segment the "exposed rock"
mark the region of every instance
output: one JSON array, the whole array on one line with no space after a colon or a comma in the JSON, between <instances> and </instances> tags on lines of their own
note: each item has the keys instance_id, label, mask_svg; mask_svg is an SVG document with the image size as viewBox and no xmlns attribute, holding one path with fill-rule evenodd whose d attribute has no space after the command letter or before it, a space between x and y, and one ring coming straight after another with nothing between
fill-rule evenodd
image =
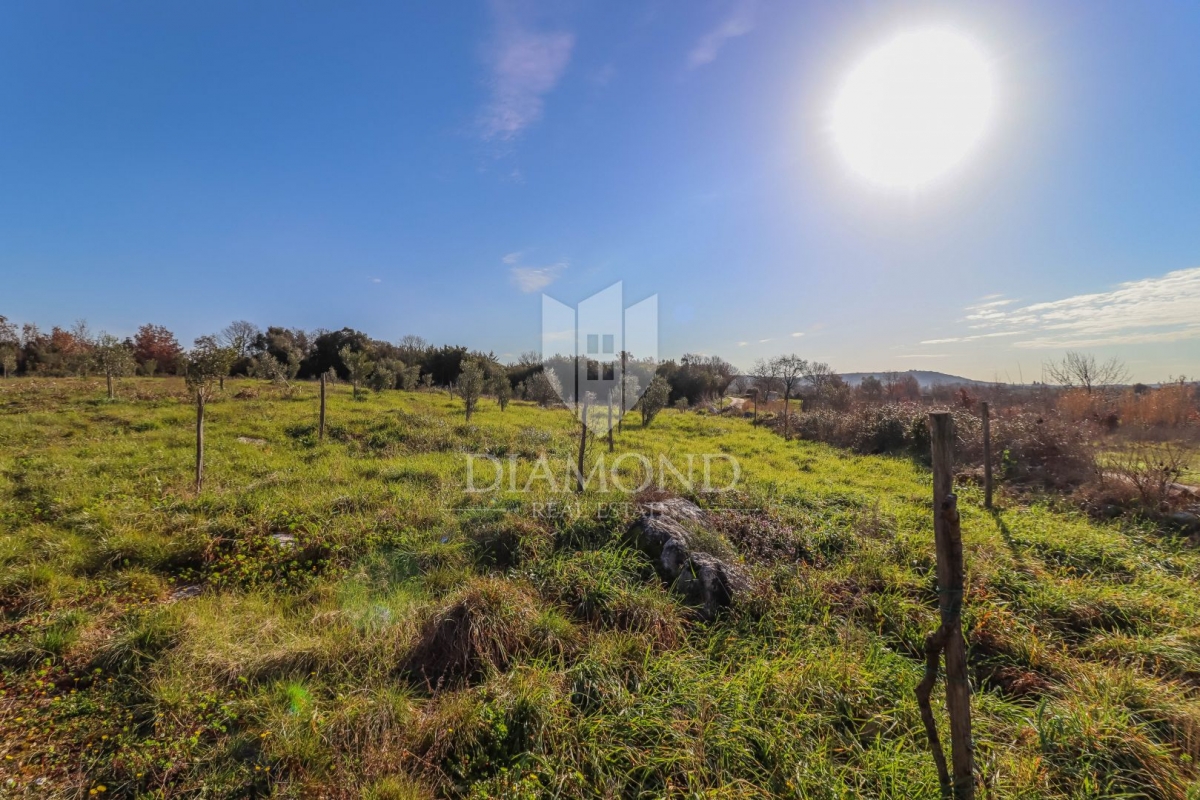
<instances>
[{"instance_id":1,"label":"exposed rock","mask_svg":"<svg viewBox=\"0 0 1200 800\"><path fill-rule=\"evenodd\" d=\"M704 511L694 504L682 498L670 498L662 500L647 502L641 506L645 514L661 517L665 517L679 521L691 521L703 523L707 523L708 519Z\"/></svg>"},{"instance_id":2,"label":"exposed rock","mask_svg":"<svg viewBox=\"0 0 1200 800\"><path fill-rule=\"evenodd\" d=\"M1172 513L1166 515L1166 519L1170 522L1186 530L1200 530L1200 515L1186 511L1181 511Z\"/></svg>"},{"instance_id":3,"label":"exposed rock","mask_svg":"<svg viewBox=\"0 0 1200 800\"><path fill-rule=\"evenodd\" d=\"M174 589L170 595L170 600L175 601L197 597L202 593L202 586L198 585L183 585Z\"/></svg>"},{"instance_id":4,"label":"exposed rock","mask_svg":"<svg viewBox=\"0 0 1200 800\"><path fill-rule=\"evenodd\" d=\"M650 557L659 576L690 604L698 607L698 612L703 619L713 619L721 609L730 606L738 594L749 589L749 582L743 570L729 554L710 551L727 549L713 546L722 542L718 534L706 529L707 516L696 506L680 498L646 503L643 514L629 529L625 538Z\"/></svg>"},{"instance_id":5,"label":"exposed rock","mask_svg":"<svg viewBox=\"0 0 1200 800\"><path fill-rule=\"evenodd\" d=\"M291 547L295 545L296 539L293 534L279 532L270 534L270 537L274 543L281 547Z\"/></svg>"}]
</instances>

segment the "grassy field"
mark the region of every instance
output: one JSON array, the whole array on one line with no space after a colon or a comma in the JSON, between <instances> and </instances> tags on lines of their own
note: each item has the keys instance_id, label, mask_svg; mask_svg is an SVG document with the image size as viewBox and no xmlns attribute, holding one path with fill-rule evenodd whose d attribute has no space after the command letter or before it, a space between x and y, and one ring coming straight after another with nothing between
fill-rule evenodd
<instances>
[{"instance_id":1,"label":"grassy field","mask_svg":"<svg viewBox=\"0 0 1200 800\"><path fill-rule=\"evenodd\" d=\"M853 456L816 443L788 442L743 420L667 411L645 430L631 416L616 451L648 454L728 453L742 465L738 491L694 496L753 575L753 592L716 623L700 623L656 579L643 556L619 545L633 512L625 494L588 489L582 504L545 519L530 504L574 499L571 494L465 493L466 452L515 458L523 485L538 457L573 458L573 417L516 402L503 412L486 399L471 424L446 394L389 392L355 403L344 386L334 387L327 440L316 441L315 388L306 384L289 393L258 382L235 381L208 407L208 478L201 495L191 487L194 408L173 379L123 381L114 403L98 381L0 380L0 796L287 797L935 797L938 785L914 698L922 638L937 625L929 474L909 460ZM1200 757L1200 557L1186 546L1143 529L1099 524L1040 505L1007 504L995 515L982 511L976 489L960 486L969 588L966 601L978 769L985 797L1198 797L1196 757ZM458 663L431 632L462 613L492 661Z\"/></svg>"},{"instance_id":2,"label":"grassy field","mask_svg":"<svg viewBox=\"0 0 1200 800\"><path fill-rule=\"evenodd\" d=\"M1099 464L1106 469L1116 465L1129 463L1128 453L1134 453L1134 463L1159 462L1174 463L1174 459L1179 459L1182 469L1177 481L1190 486L1200 486L1200 446L1190 442L1155 443L1143 445L1127 443L1100 443Z\"/></svg>"}]
</instances>

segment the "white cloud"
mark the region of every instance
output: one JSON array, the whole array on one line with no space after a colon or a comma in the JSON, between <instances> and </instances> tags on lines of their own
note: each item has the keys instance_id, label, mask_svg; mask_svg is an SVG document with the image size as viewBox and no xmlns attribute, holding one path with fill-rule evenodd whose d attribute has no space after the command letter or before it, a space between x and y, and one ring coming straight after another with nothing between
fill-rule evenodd
<instances>
[{"instance_id":1,"label":"white cloud","mask_svg":"<svg viewBox=\"0 0 1200 800\"><path fill-rule=\"evenodd\" d=\"M982 339L1023 335L1030 332L1023 330L1016 331L1006 331L955 337L925 340L921 341L920 344L925 345L932 345L950 343L955 343L979 340Z\"/></svg>"},{"instance_id":2,"label":"white cloud","mask_svg":"<svg viewBox=\"0 0 1200 800\"><path fill-rule=\"evenodd\" d=\"M511 141L542 116L545 96L558 84L569 62L575 39L572 33L565 31L537 31L521 19L513 6L505 2L494 2L492 8L497 19L496 30L487 58L491 96L481 113L479 122L481 135L485 140Z\"/></svg>"},{"instance_id":3,"label":"white cloud","mask_svg":"<svg viewBox=\"0 0 1200 800\"><path fill-rule=\"evenodd\" d=\"M769 342L773 340L772 338L764 338L759 340L759 343L765 343Z\"/></svg>"},{"instance_id":4,"label":"white cloud","mask_svg":"<svg viewBox=\"0 0 1200 800\"><path fill-rule=\"evenodd\" d=\"M748 345L748 341L740 341L737 343L738 347L744 347Z\"/></svg>"},{"instance_id":5,"label":"white cloud","mask_svg":"<svg viewBox=\"0 0 1200 800\"><path fill-rule=\"evenodd\" d=\"M750 0L740 0L729 15L718 25L703 36L688 54L687 63L688 69L695 69L714 61L723 47L729 40L745 35L755 28L755 3Z\"/></svg>"},{"instance_id":6,"label":"white cloud","mask_svg":"<svg viewBox=\"0 0 1200 800\"><path fill-rule=\"evenodd\" d=\"M370 282L377 284L382 282L382 279L377 277L372 277L371 279L370 277Z\"/></svg>"},{"instance_id":7,"label":"white cloud","mask_svg":"<svg viewBox=\"0 0 1200 800\"><path fill-rule=\"evenodd\" d=\"M803 332L792 332L794 333L790 333L791 337L796 338L804 336L806 334Z\"/></svg>"},{"instance_id":8,"label":"white cloud","mask_svg":"<svg viewBox=\"0 0 1200 800\"><path fill-rule=\"evenodd\" d=\"M521 265L524 252L518 251L507 255L502 258L502 262L509 267L510 279L515 286L523 292L530 293L539 291L556 281L569 266L568 262L562 261L546 265L539 266Z\"/></svg>"},{"instance_id":9,"label":"white cloud","mask_svg":"<svg viewBox=\"0 0 1200 800\"><path fill-rule=\"evenodd\" d=\"M1079 348L1126 344L1162 343L1200 338L1200 267L1170 272L1162 276L1121 283L1109 291L1078 295L1054 301L1014 307L1015 300L985 298L987 302L968 307L965 319L973 333L958 337L926 340L922 344L967 342L996 337L1019 337L1012 346L1025 349Z\"/></svg>"}]
</instances>

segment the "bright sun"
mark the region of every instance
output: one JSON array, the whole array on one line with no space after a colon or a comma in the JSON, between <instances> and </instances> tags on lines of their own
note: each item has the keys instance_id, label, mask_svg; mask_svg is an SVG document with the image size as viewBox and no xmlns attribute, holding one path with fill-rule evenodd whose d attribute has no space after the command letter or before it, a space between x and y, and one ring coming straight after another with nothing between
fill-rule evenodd
<instances>
[{"instance_id":1,"label":"bright sun","mask_svg":"<svg viewBox=\"0 0 1200 800\"><path fill-rule=\"evenodd\" d=\"M995 89L991 66L982 51L968 38L947 29L934 28L903 33L863 58L843 82L833 107L832 131L839 150L854 171L877 185L892 188L914 189L943 176L965 158L981 140L993 115Z\"/></svg>"}]
</instances>

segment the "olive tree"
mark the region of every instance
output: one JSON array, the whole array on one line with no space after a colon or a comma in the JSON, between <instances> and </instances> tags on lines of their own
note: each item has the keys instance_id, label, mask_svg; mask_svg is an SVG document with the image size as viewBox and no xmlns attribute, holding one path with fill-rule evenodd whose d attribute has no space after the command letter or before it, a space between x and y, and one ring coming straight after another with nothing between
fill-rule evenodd
<instances>
[{"instance_id":1,"label":"olive tree","mask_svg":"<svg viewBox=\"0 0 1200 800\"><path fill-rule=\"evenodd\" d=\"M657 414L667 405L670 393L670 385L663 376L657 375L650 383L647 389L638 402L637 406L640 410L644 427L649 425Z\"/></svg>"},{"instance_id":2,"label":"olive tree","mask_svg":"<svg viewBox=\"0 0 1200 800\"><path fill-rule=\"evenodd\" d=\"M464 359L456 385L457 391L464 401L466 418L469 421L484 387L484 371L475 359Z\"/></svg>"},{"instance_id":3,"label":"olive tree","mask_svg":"<svg viewBox=\"0 0 1200 800\"><path fill-rule=\"evenodd\" d=\"M288 386L288 368L269 352L264 352L255 358L251 367L251 374L255 377L269 381L278 386Z\"/></svg>"},{"instance_id":4,"label":"olive tree","mask_svg":"<svg viewBox=\"0 0 1200 800\"><path fill-rule=\"evenodd\" d=\"M197 409L196 430L196 470L195 474L196 492L201 491L203 484L204 436L204 422L205 404L212 395L214 387L228 374L237 357L237 351L231 348L222 346L214 336L203 336L195 340L193 349L186 354L185 377L188 387L194 391Z\"/></svg>"},{"instance_id":5,"label":"olive tree","mask_svg":"<svg viewBox=\"0 0 1200 800\"><path fill-rule=\"evenodd\" d=\"M136 368L136 363L131 349L116 337L102 331L93 343L91 353L96 369L106 377L108 399L115 399L114 378L131 374Z\"/></svg>"},{"instance_id":6,"label":"olive tree","mask_svg":"<svg viewBox=\"0 0 1200 800\"><path fill-rule=\"evenodd\" d=\"M351 350L349 346L344 346L339 350L338 355L346 367L353 390L353 399L358 400L360 396L359 391L360 384L368 377L374 366L369 353L364 350Z\"/></svg>"},{"instance_id":7,"label":"olive tree","mask_svg":"<svg viewBox=\"0 0 1200 800\"><path fill-rule=\"evenodd\" d=\"M416 364L410 365L405 365L401 362L402 367L398 372L399 388L405 391L413 391L417 386L421 376L420 371L420 366Z\"/></svg>"},{"instance_id":8,"label":"olive tree","mask_svg":"<svg viewBox=\"0 0 1200 800\"><path fill-rule=\"evenodd\" d=\"M498 374L491 380L491 393L495 396L502 412L506 409L508 404L512 398L513 394L512 386L506 374Z\"/></svg>"},{"instance_id":9,"label":"olive tree","mask_svg":"<svg viewBox=\"0 0 1200 800\"><path fill-rule=\"evenodd\" d=\"M397 363L402 367L402 362L391 360L382 360L376 363L368 379L368 383L371 389L377 392L394 389L397 382Z\"/></svg>"},{"instance_id":10,"label":"olive tree","mask_svg":"<svg viewBox=\"0 0 1200 800\"><path fill-rule=\"evenodd\" d=\"M526 399L532 400L544 407L557 405L562 402L563 391L561 382L553 370L544 369L530 376L527 382L526 393Z\"/></svg>"}]
</instances>

